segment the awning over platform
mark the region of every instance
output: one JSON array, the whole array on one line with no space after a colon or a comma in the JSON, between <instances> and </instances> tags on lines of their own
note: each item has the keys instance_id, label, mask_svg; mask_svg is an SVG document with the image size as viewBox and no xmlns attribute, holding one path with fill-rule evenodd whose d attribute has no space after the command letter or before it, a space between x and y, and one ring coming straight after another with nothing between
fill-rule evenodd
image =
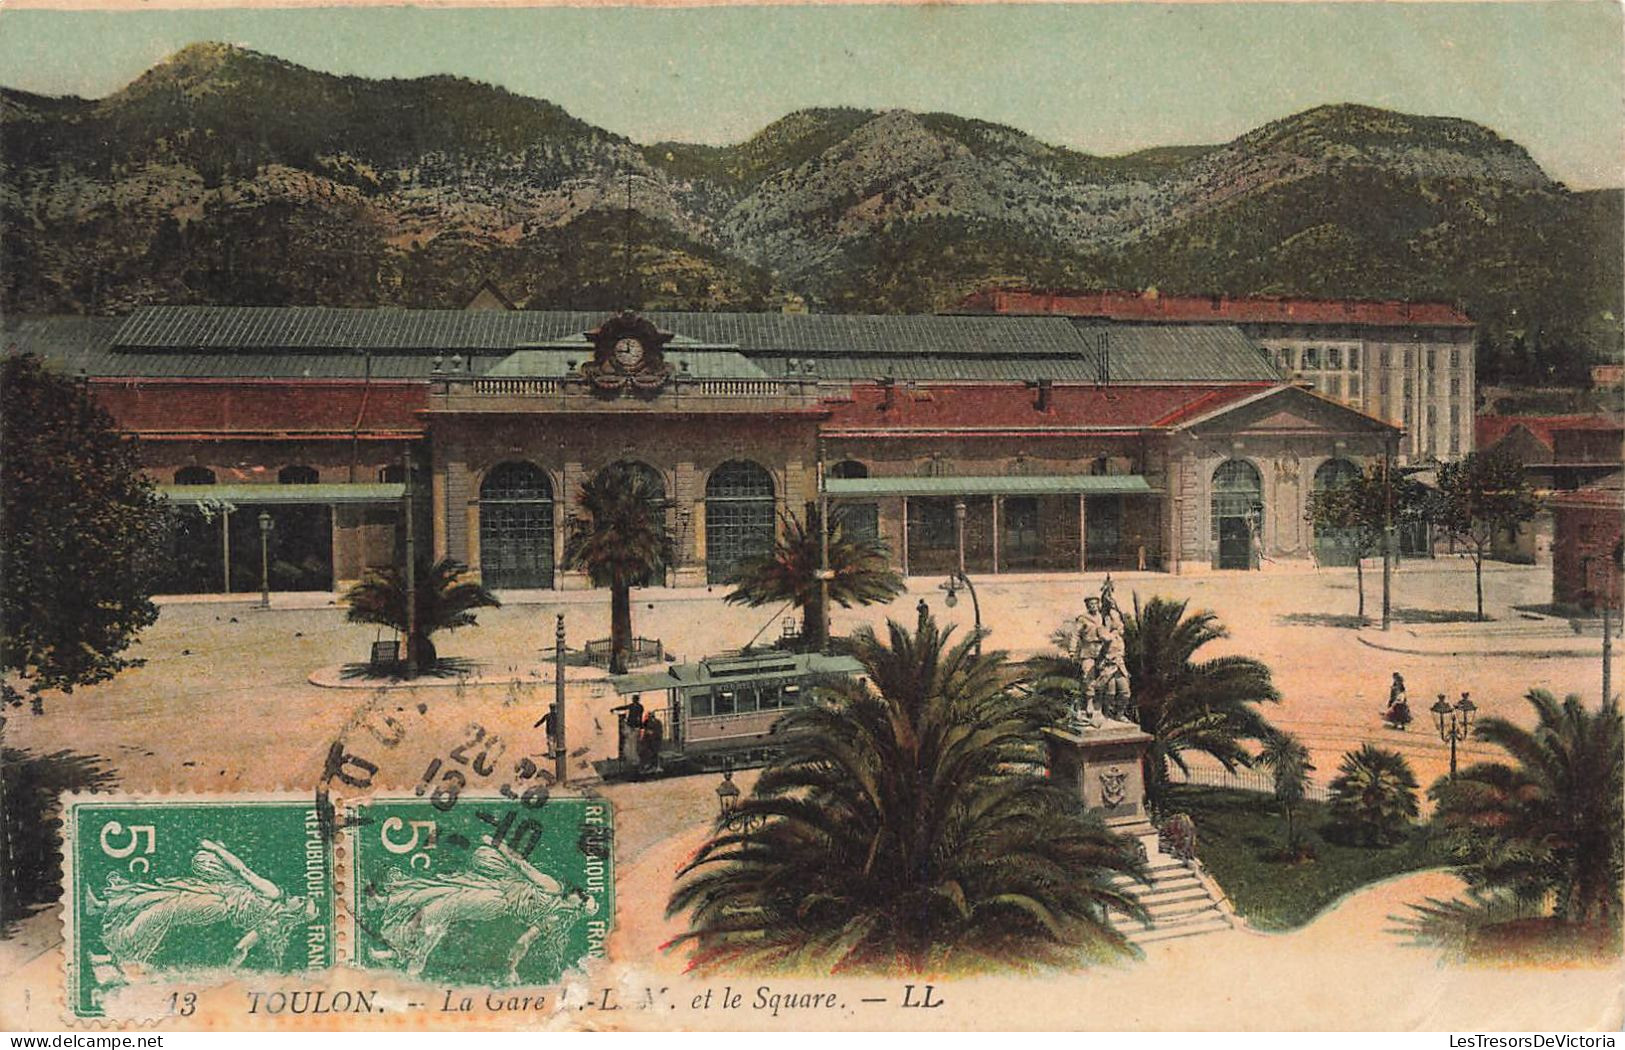
<instances>
[{"instance_id":1,"label":"awning over platform","mask_svg":"<svg viewBox=\"0 0 1625 1050\"><path fill-rule=\"evenodd\" d=\"M1048 495L1052 494L1121 495L1152 494L1156 492L1141 475L1067 475L997 476L969 476L875 477L852 479L827 479L826 493L832 497L1009 495Z\"/></svg>"},{"instance_id":2,"label":"awning over platform","mask_svg":"<svg viewBox=\"0 0 1625 1050\"><path fill-rule=\"evenodd\" d=\"M405 494L404 483L319 483L315 484L246 484L172 485L158 486L158 493L175 504L206 502L216 504L321 504L382 504L399 502Z\"/></svg>"}]
</instances>

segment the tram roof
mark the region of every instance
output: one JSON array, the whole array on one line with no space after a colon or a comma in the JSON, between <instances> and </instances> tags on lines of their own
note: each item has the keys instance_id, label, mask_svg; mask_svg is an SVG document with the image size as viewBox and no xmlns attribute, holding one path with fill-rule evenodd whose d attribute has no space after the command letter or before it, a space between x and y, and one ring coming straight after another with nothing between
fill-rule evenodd
<instances>
[{"instance_id":1,"label":"tram roof","mask_svg":"<svg viewBox=\"0 0 1625 1050\"><path fill-rule=\"evenodd\" d=\"M797 654L775 649L738 653L716 654L691 664L670 664L664 671L613 676L609 680L618 695L623 695L714 683L734 683L802 677L812 675L849 675L863 672L863 665L853 657L818 654Z\"/></svg>"}]
</instances>

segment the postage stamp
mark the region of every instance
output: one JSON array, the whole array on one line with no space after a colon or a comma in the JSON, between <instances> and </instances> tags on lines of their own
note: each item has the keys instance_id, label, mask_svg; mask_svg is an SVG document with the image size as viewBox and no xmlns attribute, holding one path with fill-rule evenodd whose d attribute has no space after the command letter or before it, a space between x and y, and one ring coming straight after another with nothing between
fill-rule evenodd
<instances>
[{"instance_id":1,"label":"postage stamp","mask_svg":"<svg viewBox=\"0 0 1625 1050\"><path fill-rule=\"evenodd\" d=\"M334 963L333 856L308 800L234 797L231 801L148 799L70 799L66 805L65 842L66 928L69 1007L78 1018L107 1017L109 999L126 988L206 973L255 971L290 975L325 969Z\"/></svg>"},{"instance_id":2,"label":"postage stamp","mask_svg":"<svg viewBox=\"0 0 1625 1050\"><path fill-rule=\"evenodd\" d=\"M612 812L607 800L580 797L515 799L499 796L465 798L445 809L430 798L380 799L347 806L353 960L359 966L397 971L411 977L473 986L550 984L588 958L602 958L614 915Z\"/></svg>"}]
</instances>

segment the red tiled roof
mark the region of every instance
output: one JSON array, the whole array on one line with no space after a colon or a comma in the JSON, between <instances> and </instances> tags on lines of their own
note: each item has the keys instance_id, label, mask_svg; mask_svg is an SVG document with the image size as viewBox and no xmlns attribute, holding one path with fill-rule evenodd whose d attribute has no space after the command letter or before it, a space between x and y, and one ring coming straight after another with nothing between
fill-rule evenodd
<instances>
[{"instance_id":1,"label":"red tiled roof","mask_svg":"<svg viewBox=\"0 0 1625 1050\"><path fill-rule=\"evenodd\" d=\"M1621 423L1593 415L1554 415L1544 416L1522 415L1482 415L1475 418L1475 448L1488 449L1500 441L1517 426L1522 426L1549 448L1554 446L1553 430L1619 430Z\"/></svg>"},{"instance_id":2,"label":"red tiled roof","mask_svg":"<svg viewBox=\"0 0 1625 1050\"><path fill-rule=\"evenodd\" d=\"M1122 321L1236 324L1240 323L1355 324L1401 326L1472 327L1475 322L1450 304L1434 302L1331 300L1277 297L1175 296L1127 291L1070 294L1035 291L990 289L971 294L960 306L967 311L1003 314L1046 314L1105 318Z\"/></svg>"},{"instance_id":3,"label":"red tiled roof","mask_svg":"<svg viewBox=\"0 0 1625 1050\"><path fill-rule=\"evenodd\" d=\"M1547 500L1548 505L1558 507L1611 509L1617 512L1625 512L1625 491L1621 487L1621 481L1616 478L1598 485L1583 487L1579 489L1553 493Z\"/></svg>"},{"instance_id":4,"label":"red tiled roof","mask_svg":"<svg viewBox=\"0 0 1625 1050\"><path fill-rule=\"evenodd\" d=\"M422 383L243 380L161 380L149 379L94 379L90 385L99 403L109 411L121 429L141 435L216 434L347 434L351 432L417 434L425 428L416 413L427 406L428 386Z\"/></svg>"},{"instance_id":5,"label":"red tiled roof","mask_svg":"<svg viewBox=\"0 0 1625 1050\"><path fill-rule=\"evenodd\" d=\"M851 399L828 402L832 415L822 426L826 430L984 431L1025 429L1071 430L1167 427L1273 388L1273 383L1216 385L1105 386L1058 385L1051 388L1047 410L1038 411L1039 390L1024 384L977 386L947 385L910 390L900 385L891 389L891 407L884 407L887 392L878 384L855 384Z\"/></svg>"}]
</instances>

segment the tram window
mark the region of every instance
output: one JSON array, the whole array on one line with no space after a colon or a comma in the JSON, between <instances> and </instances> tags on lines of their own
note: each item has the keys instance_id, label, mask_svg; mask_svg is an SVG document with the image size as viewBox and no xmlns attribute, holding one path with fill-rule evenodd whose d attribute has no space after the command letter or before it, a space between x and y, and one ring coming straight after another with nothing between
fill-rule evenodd
<instances>
[{"instance_id":1,"label":"tram window","mask_svg":"<svg viewBox=\"0 0 1625 1050\"><path fill-rule=\"evenodd\" d=\"M773 682L766 682L759 685L759 708L763 710L775 709L782 706L779 683Z\"/></svg>"},{"instance_id":2,"label":"tram window","mask_svg":"<svg viewBox=\"0 0 1625 1050\"><path fill-rule=\"evenodd\" d=\"M705 717L712 714L712 696L710 692L695 692L690 695L690 717Z\"/></svg>"},{"instance_id":3,"label":"tram window","mask_svg":"<svg viewBox=\"0 0 1625 1050\"><path fill-rule=\"evenodd\" d=\"M795 707L801 700L801 686L796 683L787 683L783 688L780 704L784 707Z\"/></svg>"},{"instance_id":4,"label":"tram window","mask_svg":"<svg viewBox=\"0 0 1625 1050\"><path fill-rule=\"evenodd\" d=\"M713 694L713 715L732 715L735 711L735 692L731 690L719 690Z\"/></svg>"},{"instance_id":5,"label":"tram window","mask_svg":"<svg viewBox=\"0 0 1625 1050\"><path fill-rule=\"evenodd\" d=\"M741 686L738 690L736 701L736 711L741 714L755 712L758 708L758 694L756 688L751 686Z\"/></svg>"}]
</instances>

